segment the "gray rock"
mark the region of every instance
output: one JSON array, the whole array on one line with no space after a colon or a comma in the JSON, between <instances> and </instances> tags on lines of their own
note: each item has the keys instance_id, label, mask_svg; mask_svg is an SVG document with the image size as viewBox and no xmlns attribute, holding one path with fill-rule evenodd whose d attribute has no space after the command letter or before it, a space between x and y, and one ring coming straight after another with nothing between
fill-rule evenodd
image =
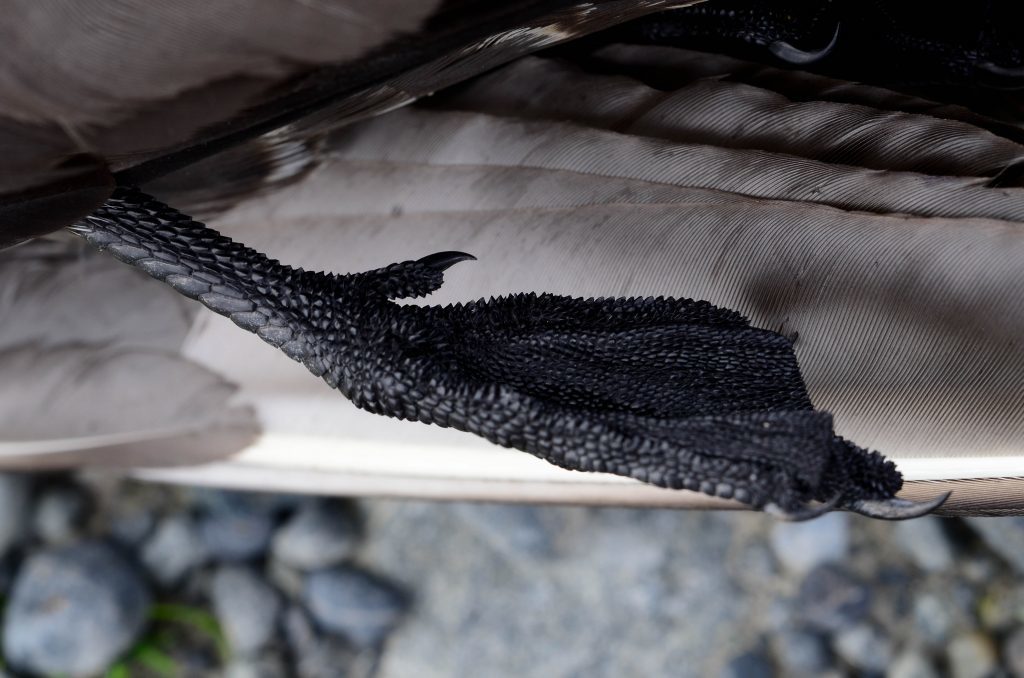
<instances>
[{"instance_id":1,"label":"gray rock","mask_svg":"<svg viewBox=\"0 0 1024 678\"><path fill-rule=\"evenodd\" d=\"M892 656L892 646L887 636L878 629L868 624L858 624L852 627L839 631L834 638L834 646L837 653L842 659L855 668L863 671L881 673L888 667Z\"/></svg>"},{"instance_id":2,"label":"gray rock","mask_svg":"<svg viewBox=\"0 0 1024 678\"><path fill-rule=\"evenodd\" d=\"M1024 676L1024 628L1018 628L1006 638L1002 649L1003 659L1005 665L1012 675L1019 676Z\"/></svg>"},{"instance_id":3,"label":"gray rock","mask_svg":"<svg viewBox=\"0 0 1024 678\"><path fill-rule=\"evenodd\" d=\"M119 508L109 519L109 523L107 529L110 537L120 544L133 549L139 547L145 539L151 535L157 523L157 518L154 510L134 505L129 507Z\"/></svg>"},{"instance_id":4,"label":"gray rock","mask_svg":"<svg viewBox=\"0 0 1024 678\"><path fill-rule=\"evenodd\" d=\"M939 678L939 675L930 659L923 653L914 649L909 649L902 652L891 664L885 674L886 678Z\"/></svg>"},{"instance_id":5,"label":"gray rock","mask_svg":"<svg viewBox=\"0 0 1024 678\"><path fill-rule=\"evenodd\" d=\"M246 657L252 656L268 645L274 636L283 604L277 591L250 568L239 566L222 566L215 571L211 585L211 597L215 613L234 654Z\"/></svg>"},{"instance_id":6,"label":"gray rock","mask_svg":"<svg viewBox=\"0 0 1024 678\"><path fill-rule=\"evenodd\" d=\"M277 654L266 652L257 657L233 657L224 670L223 678L279 678L288 675L287 667L283 659Z\"/></svg>"},{"instance_id":7,"label":"gray rock","mask_svg":"<svg viewBox=\"0 0 1024 678\"><path fill-rule=\"evenodd\" d=\"M6 554L10 548L19 543L26 535L26 522L25 518L30 512L30 501L33 482L32 477L26 474L4 473L0 475L0 556Z\"/></svg>"},{"instance_id":8,"label":"gray rock","mask_svg":"<svg viewBox=\"0 0 1024 678\"><path fill-rule=\"evenodd\" d=\"M274 558L291 567L306 571L325 568L340 564L351 557L358 544L359 530L351 504L336 500L316 500L307 502L274 534L272 550Z\"/></svg>"},{"instance_id":9,"label":"gray rock","mask_svg":"<svg viewBox=\"0 0 1024 678\"><path fill-rule=\"evenodd\" d=\"M772 600L769 605L765 616L765 620L768 628L784 629L785 628L795 628L801 624L801 613L796 608L796 603L795 599L784 597L779 597Z\"/></svg>"},{"instance_id":10,"label":"gray rock","mask_svg":"<svg viewBox=\"0 0 1024 678\"><path fill-rule=\"evenodd\" d=\"M342 639L328 634L322 635L318 633L307 613L299 605L292 605L285 613L283 623L284 632L290 648L295 670L299 678L342 678L349 675L349 669L356 655L352 647Z\"/></svg>"},{"instance_id":11,"label":"gray rock","mask_svg":"<svg viewBox=\"0 0 1024 678\"><path fill-rule=\"evenodd\" d=\"M302 495L224 490L198 487L189 489L189 495L195 506L204 511L219 513L261 514L273 516L296 509L308 498Z\"/></svg>"},{"instance_id":12,"label":"gray rock","mask_svg":"<svg viewBox=\"0 0 1024 678\"><path fill-rule=\"evenodd\" d=\"M766 543L754 542L745 545L739 555L742 566L736 574L738 579L754 590L761 590L766 582L771 581L782 573L777 559L772 550Z\"/></svg>"},{"instance_id":13,"label":"gray rock","mask_svg":"<svg viewBox=\"0 0 1024 678\"><path fill-rule=\"evenodd\" d=\"M912 616L914 627L920 638L934 647L942 646L949 638L955 622L947 600L931 593L921 593L914 600L912 611Z\"/></svg>"},{"instance_id":14,"label":"gray rock","mask_svg":"<svg viewBox=\"0 0 1024 678\"><path fill-rule=\"evenodd\" d=\"M196 603L209 600L215 569L203 566L193 569L173 590L174 597L185 601Z\"/></svg>"},{"instance_id":15,"label":"gray rock","mask_svg":"<svg viewBox=\"0 0 1024 678\"><path fill-rule=\"evenodd\" d=\"M499 551L493 551L495 557L524 573L536 572L539 567L553 567L556 563L581 558L592 563L606 573L614 581L629 581L631 585L623 588L617 601L632 615L658 615L666 612L666 597L670 592L671 586L664 570L677 566L664 544L650 538L650 533L644 530L645 522L664 521L666 527L678 521L678 515L671 512L661 515L619 511L611 509L593 509L591 515L602 524L603 529L590 534L582 535L576 549L572 548L571 541L575 531L570 521L564 518L559 520L565 527L560 535L560 558L550 558L538 564L535 556L514 558ZM714 566L722 568L724 560Z\"/></svg>"},{"instance_id":16,"label":"gray rock","mask_svg":"<svg viewBox=\"0 0 1024 678\"><path fill-rule=\"evenodd\" d=\"M164 587L171 587L179 583L187 573L206 562L208 555L191 519L184 515L175 515L163 519L154 532L144 543L141 550L141 559L156 582Z\"/></svg>"},{"instance_id":17,"label":"gray rock","mask_svg":"<svg viewBox=\"0 0 1024 678\"><path fill-rule=\"evenodd\" d=\"M979 591L963 580L955 579L945 583L941 596L960 620L973 619L978 609Z\"/></svg>"},{"instance_id":18,"label":"gray rock","mask_svg":"<svg viewBox=\"0 0 1024 678\"><path fill-rule=\"evenodd\" d=\"M985 585L992 581L1001 565L988 551L978 553L959 554L957 559L961 576L967 582L973 585Z\"/></svg>"},{"instance_id":19,"label":"gray rock","mask_svg":"<svg viewBox=\"0 0 1024 678\"><path fill-rule=\"evenodd\" d=\"M111 538L133 550L139 549L144 541L153 534L163 512L173 513L187 512L182 503L183 490L177 487L131 481L97 483L94 477L89 477L94 494L98 499L102 519Z\"/></svg>"},{"instance_id":20,"label":"gray rock","mask_svg":"<svg viewBox=\"0 0 1024 678\"><path fill-rule=\"evenodd\" d=\"M791 523L780 522L772 527L771 544L775 555L787 570L797 573L805 573L823 564L840 562L847 556L849 549L849 516L842 512L833 512L811 521Z\"/></svg>"},{"instance_id":21,"label":"gray rock","mask_svg":"<svg viewBox=\"0 0 1024 678\"><path fill-rule=\"evenodd\" d=\"M19 670L52 675L87 676L99 673L132 644L144 628L150 596L141 574L108 545L98 542L86 542L75 545L36 553L26 560L15 581L4 619L3 642L7 660Z\"/></svg>"},{"instance_id":22,"label":"gray rock","mask_svg":"<svg viewBox=\"0 0 1024 678\"><path fill-rule=\"evenodd\" d=\"M750 650L730 660L723 669L721 674L722 678L773 678L776 673L768 657L762 652L758 650Z\"/></svg>"},{"instance_id":23,"label":"gray rock","mask_svg":"<svg viewBox=\"0 0 1024 678\"><path fill-rule=\"evenodd\" d=\"M14 581L20 562L20 558L18 554L12 552L0 557L0 593L9 591Z\"/></svg>"},{"instance_id":24,"label":"gray rock","mask_svg":"<svg viewBox=\"0 0 1024 678\"><path fill-rule=\"evenodd\" d=\"M732 579L745 540L760 540L773 523L764 516L744 513L544 507L540 518L546 526L561 525L554 538L555 553L542 559L529 555L513 558L486 541L455 507L445 503L381 500L362 504L367 526L358 561L414 588L416 609L389 638L380 659L379 676L407 676L429 674L435 676L576 676L611 678L626 676L667 676L689 678L720 675L725 659L716 655L726 638L754 638L765 621L758 613L769 594L765 587L749 596Z\"/></svg>"},{"instance_id":25,"label":"gray rock","mask_svg":"<svg viewBox=\"0 0 1024 678\"><path fill-rule=\"evenodd\" d=\"M92 507L92 499L83 487L71 484L48 487L37 500L33 520L34 531L37 537L48 544L65 544L81 536Z\"/></svg>"},{"instance_id":26,"label":"gray rock","mask_svg":"<svg viewBox=\"0 0 1024 678\"><path fill-rule=\"evenodd\" d=\"M836 632L855 625L867 616L871 605L871 591L866 585L843 568L835 565L823 565L811 571L801 582L796 602L801 618L814 628L827 632Z\"/></svg>"},{"instance_id":27,"label":"gray rock","mask_svg":"<svg viewBox=\"0 0 1024 678\"><path fill-rule=\"evenodd\" d=\"M951 677L956 678L984 678L996 669L997 665L996 650L992 642L988 637L978 633L969 633L955 637L949 644L947 650L947 659Z\"/></svg>"},{"instance_id":28,"label":"gray rock","mask_svg":"<svg viewBox=\"0 0 1024 678\"><path fill-rule=\"evenodd\" d=\"M266 574L268 578L276 587L290 598L297 600L301 598L304 585L305 573L283 563L279 560L272 558L266 563Z\"/></svg>"},{"instance_id":29,"label":"gray rock","mask_svg":"<svg viewBox=\"0 0 1024 678\"><path fill-rule=\"evenodd\" d=\"M901 624L910 616L913 603L913 587L920 577L907 569L887 563L884 557L879 559L870 581L873 602L872 613L875 619L884 626L892 626Z\"/></svg>"},{"instance_id":30,"label":"gray rock","mask_svg":"<svg viewBox=\"0 0 1024 678\"><path fill-rule=\"evenodd\" d=\"M940 572L950 570L954 564L954 552L952 544L943 527L944 519L931 516L927 516L919 519L899 522L894 526L894 537L897 544L914 562L918 567L928 572Z\"/></svg>"},{"instance_id":31,"label":"gray rock","mask_svg":"<svg viewBox=\"0 0 1024 678\"><path fill-rule=\"evenodd\" d=\"M378 646L399 622L408 605L406 596L391 584L366 572L349 567L342 566L314 572L307 576L304 589L304 598L307 606L317 623L328 631L341 634L358 647Z\"/></svg>"},{"instance_id":32,"label":"gray rock","mask_svg":"<svg viewBox=\"0 0 1024 678\"><path fill-rule=\"evenodd\" d=\"M295 663L295 670L300 678L348 678L354 675L360 675L359 671L354 671L353 667L360 657L349 644L339 637L325 635L318 640L308 653L298 657ZM371 666L371 671L362 672L362 675L373 675Z\"/></svg>"},{"instance_id":33,"label":"gray rock","mask_svg":"<svg viewBox=\"0 0 1024 678\"><path fill-rule=\"evenodd\" d=\"M290 604L283 614L282 625L285 638L294 655L299 656L313 648L318 640L318 633L307 612L299 604Z\"/></svg>"},{"instance_id":34,"label":"gray rock","mask_svg":"<svg viewBox=\"0 0 1024 678\"><path fill-rule=\"evenodd\" d=\"M1012 566L1020 574L1024 574L1024 517L980 517L964 520L968 525L978 534L991 550L1000 556Z\"/></svg>"},{"instance_id":35,"label":"gray rock","mask_svg":"<svg viewBox=\"0 0 1024 678\"><path fill-rule=\"evenodd\" d=\"M980 595L976 594L974 602L977 615L985 630L998 633L1007 632L1023 621L1022 614L1024 610L1024 590L1019 586L1014 586L1002 580L997 580Z\"/></svg>"},{"instance_id":36,"label":"gray rock","mask_svg":"<svg viewBox=\"0 0 1024 678\"><path fill-rule=\"evenodd\" d=\"M456 504L456 512L484 541L497 551L507 556L543 558L554 554L556 535L561 526L553 518L559 515L545 511L543 507L527 505L484 503Z\"/></svg>"},{"instance_id":37,"label":"gray rock","mask_svg":"<svg viewBox=\"0 0 1024 678\"><path fill-rule=\"evenodd\" d=\"M818 676L832 665L832 655L826 639L823 635L807 629L782 629L773 639L775 655L784 675L796 677L801 676Z\"/></svg>"},{"instance_id":38,"label":"gray rock","mask_svg":"<svg viewBox=\"0 0 1024 678\"><path fill-rule=\"evenodd\" d=\"M254 559L263 555L269 546L274 528L273 518L265 513L245 513L234 511L209 512L198 519L198 533L208 554L212 559L223 562L240 562Z\"/></svg>"},{"instance_id":39,"label":"gray rock","mask_svg":"<svg viewBox=\"0 0 1024 678\"><path fill-rule=\"evenodd\" d=\"M195 639L181 624L180 629L185 631L180 638L176 636L166 644L162 646L168 656L175 666L174 677L205 677L210 677L222 675L224 661L212 646L203 640ZM158 678L150 673L142 673L148 678ZM111 678L109 672L107 678ZM134 673L130 675L134 678Z\"/></svg>"}]
</instances>

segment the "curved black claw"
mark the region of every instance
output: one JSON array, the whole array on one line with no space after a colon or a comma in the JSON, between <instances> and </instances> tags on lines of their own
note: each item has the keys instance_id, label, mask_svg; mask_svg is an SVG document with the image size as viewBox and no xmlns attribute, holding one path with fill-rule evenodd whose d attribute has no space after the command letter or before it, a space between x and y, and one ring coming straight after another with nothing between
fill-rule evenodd
<instances>
[{"instance_id":1,"label":"curved black claw","mask_svg":"<svg viewBox=\"0 0 1024 678\"><path fill-rule=\"evenodd\" d=\"M918 502L895 498L880 500L870 500L862 499L851 502L847 507L850 511L873 518L889 520L901 520L919 517L932 512L944 503L953 492L948 491L930 500Z\"/></svg>"},{"instance_id":2,"label":"curved black claw","mask_svg":"<svg viewBox=\"0 0 1024 678\"><path fill-rule=\"evenodd\" d=\"M1024 161L1019 161L1009 164L984 183L985 188L1018 187L1024 185Z\"/></svg>"},{"instance_id":3,"label":"curved black claw","mask_svg":"<svg viewBox=\"0 0 1024 678\"><path fill-rule=\"evenodd\" d=\"M992 62L980 62L975 65L980 74L984 84L995 89L1006 90L1017 90L1024 89L1024 66L1012 67L1000 66Z\"/></svg>"},{"instance_id":4,"label":"curved black claw","mask_svg":"<svg viewBox=\"0 0 1024 678\"><path fill-rule=\"evenodd\" d=\"M476 260L476 257L467 253L455 251L445 251L429 255L417 260L418 263L440 271L443 271L460 262L470 260Z\"/></svg>"},{"instance_id":5,"label":"curved black claw","mask_svg":"<svg viewBox=\"0 0 1024 678\"><path fill-rule=\"evenodd\" d=\"M800 522L810 520L818 517L834 509L839 504L842 494L837 494L826 502L815 506L806 505L795 511L788 511L773 503L766 504L763 510L770 515L779 519L791 522Z\"/></svg>"},{"instance_id":6,"label":"curved black claw","mask_svg":"<svg viewBox=\"0 0 1024 678\"><path fill-rule=\"evenodd\" d=\"M815 63L827 57L836 47L841 25L837 23L834 33L829 43L822 50L812 51L804 51L784 41L780 40L771 43L768 48L773 55L782 60L795 65L807 65Z\"/></svg>"}]
</instances>

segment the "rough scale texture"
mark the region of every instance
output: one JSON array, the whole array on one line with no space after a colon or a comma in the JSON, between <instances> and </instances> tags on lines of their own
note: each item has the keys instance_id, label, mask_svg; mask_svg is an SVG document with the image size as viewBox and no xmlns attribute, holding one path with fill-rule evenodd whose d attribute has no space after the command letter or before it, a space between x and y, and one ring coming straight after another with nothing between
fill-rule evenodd
<instances>
[{"instance_id":1,"label":"rough scale texture","mask_svg":"<svg viewBox=\"0 0 1024 678\"><path fill-rule=\"evenodd\" d=\"M830 414L812 409L788 338L753 327L739 314L698 301L663 298L591 299L525 294L442 307L401 306L393 300L423 296L441 287L445 268L471 257L458 253L443 253L361 274L339 275L293 269L230 240L134 189L120 189L106 205L71 229L125 262L138 267L278 347L368 412L470 431L500 445L521 449L568 469L616 473L664 487L697 490L800 518L814 514L807 502L824 501L860 510L865 502L891 500L903 483L893 464L834 435Z\"/></svg>"}]
</instances>

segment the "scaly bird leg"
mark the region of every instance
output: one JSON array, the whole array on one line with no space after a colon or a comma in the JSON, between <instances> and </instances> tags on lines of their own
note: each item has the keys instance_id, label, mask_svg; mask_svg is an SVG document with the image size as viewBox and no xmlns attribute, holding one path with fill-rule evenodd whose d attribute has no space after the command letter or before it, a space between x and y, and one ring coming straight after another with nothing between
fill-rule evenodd
<instances>
[{"instance_id":1,"label":"scaly bird leg","mask_svg":"<svg viewBox=\"0 0 1024 678\"><path fill-rule=\"evenodd\" d=\"M790 519L808 519L836 505L884 519L910 517L935 509L945 497L919 505L894 498L903 481L893 464L834 435L830 414L812 409L789 339L752 326L736 312L685 299L585 299L529 294L445 307L401 306L391 300L428 294L441 286L445 269L472 256L458 252L445 252L359 274L339 275L293 269L223 236L137 190L121 188L101 209L70 228L88 241L171 286L278 347L362 408L374 413L469 431L500 445L524 450L564 468L620 474L663 487L693 490L736 500Z\"/></svg>"}]
</instances>

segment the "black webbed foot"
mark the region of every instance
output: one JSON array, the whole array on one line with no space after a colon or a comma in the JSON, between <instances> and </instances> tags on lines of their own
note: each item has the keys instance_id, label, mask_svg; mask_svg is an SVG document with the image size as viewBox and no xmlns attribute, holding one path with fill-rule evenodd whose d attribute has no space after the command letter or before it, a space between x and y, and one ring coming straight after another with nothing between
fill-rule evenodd
<instances>
[{"instance_id":1,"label":"black webbed foot","mask_svg":"<svg viewBox=\"0 0 1024 678\"><path fill-rule=\"evenodd\" d=\"M444 252L360 274L338 275L294 270L224 237L138 191L122 189L103 207L72 230L281 348L364 409L378 414L469 431L502 446L518 448L569 470L615 473L663 487L692 490L733 499L791 520L810 519L836 506L881 518L909 518L935 509L946 497L918 504L895 499L903 480L891 463L836 436L830 414L813 409L788 338L750 326L743 316L702 301L669 298L585 299L551 295L523 294L447 307L402 305L391 300L426 295L442 286L445 269L472 256L459 252Z\"/></svg>"}]
</instances>

